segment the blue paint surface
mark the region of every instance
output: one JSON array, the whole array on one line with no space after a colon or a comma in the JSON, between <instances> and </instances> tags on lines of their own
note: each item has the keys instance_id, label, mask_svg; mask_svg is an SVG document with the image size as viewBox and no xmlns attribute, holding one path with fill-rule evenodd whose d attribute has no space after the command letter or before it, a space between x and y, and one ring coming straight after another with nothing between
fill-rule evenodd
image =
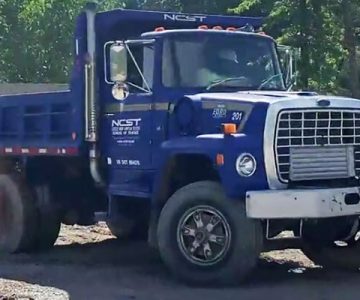
<instances>
[{"instance_id":1,"label":"blue paint surface","mask_svg":"<svg viewBox=\"0 0 360 300\"><path fill-rule=\"evenodd\" d=\"M254 95L232 91L225 93L211 93L211 99L199 89L170 89L162 86L160 68L155 68L152 94L147 95L139 93L131 95L121 104L123 108L149 104L161 104L168 105L168 109L135 111L127 110L110 113L105 110L109 105L120 107L120 103L112 97L111 90L112 86L105 82L103 47L106 42L113 40L136 39L160 26L170 29L193 29L204 24L209 26L238 27L250 24L259 29L262 23L261 18L249 18L222 16L188 15L169 13L117 10L96 14L96 29L98 97L100 106L100 142L102 159L106 165L108 192L114 195L133 196L151 198L159 187L159 180L166 162L173 156L179 154L200 154L215 162L217 152L225 155L225 165L218 168L222 183L228 196L232 198L244 197L246 190L259 190L268 188L263 162L263 136L265 119L268 103L273 96ZM29 147L72 146L82 150L81 155L87 155L84 139L84 66L86 51L86 21L85 14L81 14L77 20L74 43L76 42L78 52L74 54L74 67L70 81L70 90L66 92L27 95L5 96L0 97L0 146L25 146ZM226 112L202 107L204 102L216 101L225 104L251 104L252 111L240 134L235 137L225 137L221 134L221 123L234 122L239 125L243 117L232 121L233 114L243 114L241 110L226 109ZM258 162L258 169L251 178L240 177L235 171L235 161L239 154L244 152L252 153ZM161 47L155 43L155 66L161 63ZM127 127L125 135L120 136L114 133L121 128ZM160 40L163 34L151 34L146 36ZM171 109L181 102L179 113L175 114ZM75 141L70 137L74 131L78 137ZM196 137L207 133L210 136ZM27 122L32 125L26 126Z\"/></svg>"}]
</instances>

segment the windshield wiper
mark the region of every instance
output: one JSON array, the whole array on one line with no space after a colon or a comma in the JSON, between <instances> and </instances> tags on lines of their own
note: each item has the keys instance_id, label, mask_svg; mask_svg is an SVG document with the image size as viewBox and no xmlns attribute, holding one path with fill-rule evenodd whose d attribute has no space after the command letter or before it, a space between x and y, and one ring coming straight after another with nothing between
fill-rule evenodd
<instances>
[{"instance_id":1,"label":"windshield wiper","mask_svg":"<svg viewBox=\"0 0 360 300\"><path fill-rule=\"evenodd\" d=\"M214 81L209 85L206 88L207 91L211 90L212 88L223 84L227 82L238 80L245 79L246 81L246 77L242 76L240 77L231 77L227 78Z\"/></svg>"},{"instance_id":2,"label":"windshield wiper","mask_svg":"<svg viewBox=\"0 0 360 300\"><path fill-rule=\"evenodd\" d=\"M270 82L276 78L280 77L280 76L282 77L283 76L282 73L278 73L280 74L276 74L271 76L267 79L262 82L258 88L258 90L260 90Z\"/></svg>"}]
</instances>

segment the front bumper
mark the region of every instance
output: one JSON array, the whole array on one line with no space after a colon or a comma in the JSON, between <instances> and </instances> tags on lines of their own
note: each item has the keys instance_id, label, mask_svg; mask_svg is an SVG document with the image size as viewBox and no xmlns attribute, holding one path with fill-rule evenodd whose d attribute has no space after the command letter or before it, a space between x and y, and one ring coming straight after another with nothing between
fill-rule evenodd
<instances>
[{"instance_id":1,"label":"front bumper","mask_svg":"<svg viewBox=\"0 0 360 300\"><path fill-rule=\"evenodd\" d=\"M356 215L360 215L360 188L356 187L351 187L347 188L317 189L272 190L262 191L247 191L246 204L247 217L257 219L293 219L316 218L325 218Z\"/></svg>"}]
</instances>

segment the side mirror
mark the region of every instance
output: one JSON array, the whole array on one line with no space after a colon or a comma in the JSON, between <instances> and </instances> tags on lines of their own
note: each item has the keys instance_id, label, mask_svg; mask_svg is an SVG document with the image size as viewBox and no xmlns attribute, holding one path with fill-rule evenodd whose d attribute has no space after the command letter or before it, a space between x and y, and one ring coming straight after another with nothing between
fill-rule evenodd
<instances>
[{"instance_id":1,"label":"side mirror","mask_svg":"<svg viewBox=\"0 0 360 300\"><path fill-rule=\"evenodd\" d=\"M110 75L111 81L116 82L122 82L126 81L127 77L128 70L127 69L127 50L124 44L116 43L110 46Z\"/></svg>"}]
</instances>

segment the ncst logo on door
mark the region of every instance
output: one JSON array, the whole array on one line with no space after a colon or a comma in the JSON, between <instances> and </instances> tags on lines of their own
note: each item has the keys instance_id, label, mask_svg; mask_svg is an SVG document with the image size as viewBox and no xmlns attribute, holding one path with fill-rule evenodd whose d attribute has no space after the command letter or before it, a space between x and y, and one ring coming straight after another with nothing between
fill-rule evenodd
<instances>
[{"instance_id":1,"label":"ncst logo on door","mask_svg":"<svg viewBox=\"0 0 360 300\"><path fill-rule=\"evenodd\" d=\"M131 127L135 126L139 126L141 121L141 118L137 119L124 119L112 120L112 127L127 127L127 126Z\"/></svg>"},{"instance_id":2,"label":"ncst logo on door","mask_svg":"<svg viewBox=\"0 0 360 300\"><path fill-rule=\"evenodd\" d=\"M112 120L112 135L115 136L134 136L139 135L141 128L141 124L142 118L137 118L139 119L122 119Z\"/></svg>"}]
</instances>

